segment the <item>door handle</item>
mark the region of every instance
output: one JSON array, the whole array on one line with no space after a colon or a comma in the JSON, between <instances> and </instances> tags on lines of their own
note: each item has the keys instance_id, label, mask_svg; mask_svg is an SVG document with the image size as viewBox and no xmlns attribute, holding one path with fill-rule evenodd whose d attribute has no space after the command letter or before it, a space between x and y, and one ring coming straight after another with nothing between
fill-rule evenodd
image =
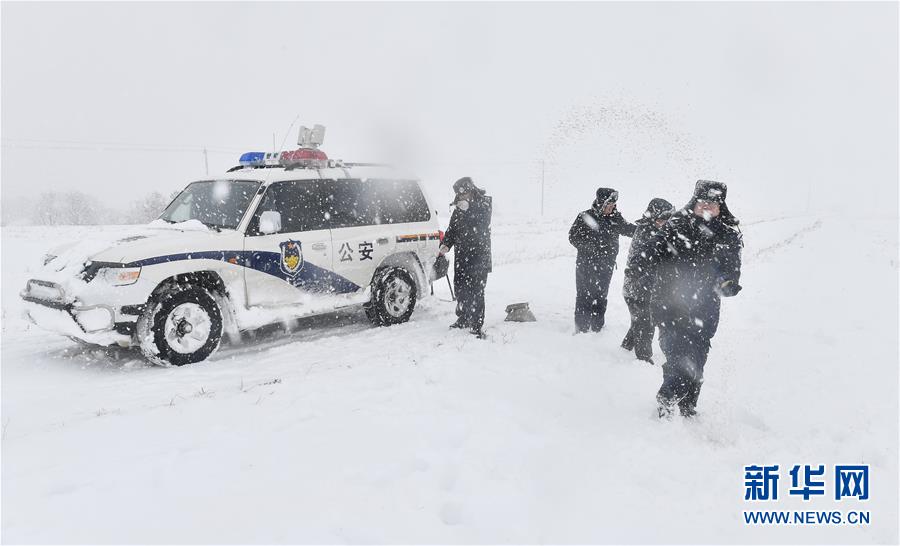
<instances>
[{"instance_id":1,"label":"door handle","mask_svg":"<svg viewBox=\"0 0 900 546\"><path fill-rule=\"evenodd\" d=\"M321 242L317 243L312 244L312 249L315 250L325 250L326 248L326 244Z\"/></svg>"},{"instance_id":2,"label":"door handle","mask_svg":"<svg viewBox=\"0 0 900 546\"><path fill-rule=\"evenodd\" d=\"M389 239L385 237L383 237L381 238L376 239L376 240L377 243L383 245L388 243L389 241Z\"/></svg>"}]
</instances>

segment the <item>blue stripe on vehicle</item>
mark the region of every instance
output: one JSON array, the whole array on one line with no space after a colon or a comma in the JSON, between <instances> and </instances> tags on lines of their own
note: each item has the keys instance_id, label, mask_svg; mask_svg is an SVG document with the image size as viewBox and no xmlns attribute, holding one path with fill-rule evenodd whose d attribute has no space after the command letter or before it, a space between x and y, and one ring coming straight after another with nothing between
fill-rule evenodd
<instances>
[{"instance_id":1,"label":"blue stripe on vehicle","mask_svg":"<svg viewBox=\"0 0 900 546\"><path fill-rule=\"evenodd\" d=\"M280 278L298 288L315 292L350 293L358 291L361 287L348 279L333 272L305 261L299 271L292 275L285 273L281 267L281 253L262 251L203 251L159 256L131 262L125 265L129 267L147 266L180 261L204 259L222 261L249 268Z\"/></svg>"}]
</instances>

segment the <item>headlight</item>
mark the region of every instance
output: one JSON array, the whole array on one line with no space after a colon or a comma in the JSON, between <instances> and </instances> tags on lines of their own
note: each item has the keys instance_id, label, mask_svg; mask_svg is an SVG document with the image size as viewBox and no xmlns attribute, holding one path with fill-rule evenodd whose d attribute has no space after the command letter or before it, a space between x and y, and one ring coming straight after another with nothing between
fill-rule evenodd
<instances>
[{"instance_id":1,"label":"headlight","mask_svg":"<svg viewBox=\"0 0 900 546\"><path fill-rule=\"evenodd\" d=\"M43 257L43 265L45 266L50 262L56 258L56 256L52 254L45 254Z\"/></svg>"},{"instance_id":2,"label":"headlight","mask_svg":"<svg viewBox=\"0 0 900 546\"><path fill-rule=\"evenodd\" d=\"M121 286L133 284L138 280L142 269L139 266L134 268L103 268L100 273L100 276L109 284L113 286Z\"/></svg>"}]
</instances>

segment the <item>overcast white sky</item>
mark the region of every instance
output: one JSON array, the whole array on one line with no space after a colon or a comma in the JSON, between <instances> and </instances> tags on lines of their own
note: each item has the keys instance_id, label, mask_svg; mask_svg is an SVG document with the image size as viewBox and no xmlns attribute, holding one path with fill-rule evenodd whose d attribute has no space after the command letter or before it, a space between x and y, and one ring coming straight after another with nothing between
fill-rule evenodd
<instances>
[{"instance_id":1,"label":"overcast white sky","mask_svg":"<svg viewBox=\"0 0 900 546\"><path fill-rule=\"evenodd\" d=\"M828 210L861 190L872 192L866 207L896 216L898 173L898 15L896 3L579 3L575 4L313 3L2 3L2 9L2 194L7 200L52 189L84 189L117 207L150 190L172 191L205 174L202 146L209 147L209 171L218 173L235 164L241 151L271 149L274 132L281 139L298 114L302 123L328 125L324 151L347 160L406 159L422 176L442 203L449 198L449 185L459 176L472 175L493 194L499 213L538 212L543 159L548 214L567 215L589 205L594 187L618 187L625 216L636 217L654 194L682 205L698 177L721 179L730 185L729 205L737 215L755 217L807 208ZM296 141L295 127L287 137L288 147Z\"/></svg>"}]
</instances>

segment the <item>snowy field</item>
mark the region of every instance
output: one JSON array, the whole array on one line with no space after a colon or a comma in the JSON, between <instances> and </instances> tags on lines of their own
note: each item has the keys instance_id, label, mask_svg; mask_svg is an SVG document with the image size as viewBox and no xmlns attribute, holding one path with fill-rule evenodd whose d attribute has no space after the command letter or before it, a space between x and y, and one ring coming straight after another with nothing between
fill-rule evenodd
<instances>
[{"instance_id":1,"label":"snowy field","mask_svg":"<svg viewBox=\"0 0 900 546\"><path fill-rule=\"evenodd\" d=\"M606 331L573 337L574 251L565 240L570 221L495 221L495 270L487 285L487 341L449 329L454 309L445 282L436 284L437 297L421 303L408 324L390 328L371 328L361 313L302 322L288 334L273 328L220 350L210 361L182 368L150 367L129 351L88 349L28 326L16 295L45 250L59 242L114 228L4 228L2 234L2 537L3 543L649 543L894 543L898 541L897 221L827 216L745 220L743 293L724 302L721 328L713 343L696 421L660 422L655 416L655 396L662 370L635 360L618 346L629 322L621 291L624 248L613 281ZM818 499L805 503L787 494L791 464L870 464L871 499L865 502ZM871 526L748 527L742 522L743 509L871 510ZM782 467L781 501L770 507L749 506L744 500L743 466L776 463ZM503 323L505 305L529 300L537 323Z\"/></svg>"}]
</instances>

